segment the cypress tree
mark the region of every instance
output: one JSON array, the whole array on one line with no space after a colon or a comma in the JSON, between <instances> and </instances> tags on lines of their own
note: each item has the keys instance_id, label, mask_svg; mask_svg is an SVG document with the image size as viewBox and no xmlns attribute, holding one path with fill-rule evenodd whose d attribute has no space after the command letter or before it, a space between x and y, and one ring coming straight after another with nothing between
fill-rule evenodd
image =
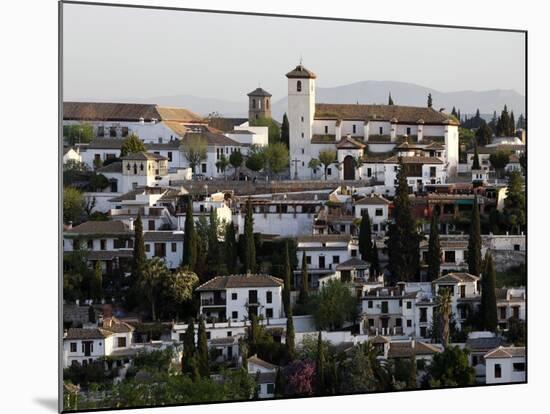
<instances>
[{"instance_id":1,"label":"cypress tree","mask_svg":"<svg viewBox=\"0 0 550 414\"><path fill-rule=\"evenodd\" d=\"M299 295L299 302L302 304L306 304L308 300L309 294L309 280L307 264L306 255L305 250L302 255L301 279Z\"/></svg>"},{"instance_id":2,"label":"cypress tree","mask_svg":"<svg viewBox=\"0 0 550 414\"><path fill-rule=\"evenodd\" d=\"M288 118L286 113L284 113L282 122L281 127L281 140L289 149L289 123Z\"/></svg>"},{"instance_id":3,"label":"cypress tree","mask_svg":"<svg viewBox=\"0 0 550 414\"><path fill-rule=\"evenodd\" d=\"M237 272L237 259L238 255L235 230L233 223L229 222L226 226L225 231L225 240L224 245L225 249L225 261L227 268L228 274L233 274Z\"/></svg>"},{"instance_id":4,"label":"cypress tree","mask_svg":"<svg viewBox=\"0 0 550 414\"><path fill-rule=\"evenodd\" d=\"M103 289L102 291L103 277L103 272L99 261L96 262L94 269L94 274L91 292L92 293L91 297L95 300L99 301L102 297Z\"/></svg>"},{"instance_id":5,"label":"cypress tree","mask_svg":"<svg viewBox=\"0 0 550 414\"><path fill-rule=\"evenodd\" d=\"M324 348L322 340L322 334L319 330L318 336L317 347L316 370L315 375L316 373L316 395L323 395L326 393L326 389L325 384L326 384L325 377L325 361Z\"/></svg>"},{"instance_id":6,"label":"cypress tree","mask_svg":"<svg viewBox=\"0 0 550 414\"><path fill-rule=\"evenodd\" d=\"M293 323L293 319L291 301L291 274L289 257L288 250L288 245L289 244L285 243L285 275L284 279L283 302L285 309L285 314L287 319L286 326L286 346L287 354L290 360L293 360L295 356L295 332Z\"/></svg>"},{"instance_id":7,"label":"cypress tree","mask_svg":"<svg viewBox=\"0 0 550 414\"><path fill-rule=\"evenodd\" d=\"M481 272L482 261L481 254L481 245L480 222L479 208L478 206L477 195L474 199L468 245L468 269L470 274L477 276L479 276Z\"/></svg>"},{"instance_id":8,"label":"cypress tree","mask_svg":"<svg viewBox=\"0 0 550 414\"><path fill-rule=\"evenodd\" d=\"M380 274L380 265L378 251L376 241L373 241L372 259L371 264L370 271L369 269L371 280L372 280Z\"/></svg>"},{"instance_id":9,"label":"cypress tree","mask_svg":"<svg viewBox=\"0 0 550 414\"><path fill-rule=\"evenodd\" d=\"M285 391L285 387L284 378L281 368L277 368L275 383L275 396L283 396Z\"/></svg>"},{"instance_id":10,"label":"cypress tree","mask_svg":"<svg viewBox=\"0 0 550 414\"><path fill-rule=\"evenodd\" d=\"M184 246L183 265L188 267L190 271L195 271L195 268L197 260L197 236L194 222L192 204L192 198L193 197L189 196L187 202L186 216L185 221L184 232Z\"/></svg>"},{"instance_id":11,"label":"cypress tree","mask_svg":"<svg viewBox=\"0 0 550 414\"><path fill-rule=\"evenodd\" d=\"M516 124L514 114L512 110L510 114L509 132L510 136L514 135L516 130Z\"/></svg>"},{"instance_id":12,"label":"cypress tree","mask_svg":"<svg viewBox=\"0 0 550 414\"><path fill-rule=\"evenodd\" d=\"M145 249L143 235L143 227L140 213L139 212L134 224L134 243L132 264L131 268L132 276L135 282L141 278L142 269L146 259L145 253Z\"/></svg>"},{"instance_id":13,"label":"cypress tree","mask_svg":"<svg viewBox=\"0 0 550 414\"><path fill-rule=\"evenodd\" d=\"M474 140L474 153L473 157L472 170L479 170L481 169L479 161L478 149L477 140Z\"/></svg>"},{"instance_id":14,"label":"cypress tree","mask_svg":"<svg viewBox=\"0 0 550 414\"><path fill-rule=\"evenodd\" d=\"M418 234L415 221L412 215L411 211L408 187L405 168L400 157L397 177L398 185L396 191L396 195L394 199L394 205L392 221L389 226L387 242L389 262L388 267L394 280L398 280L407 282L413 280L417 277L419 266L419 242L420 238Z\"/></svg>"},{"instance_id":15,"label":"cypress tree","mask_svg":"<svg viewBox=\"0 0 550 414\"><path fill-rule=\"evenodd\" d=\"M182 365L182 373L191 375L191 377L195 377L197 368L195 352L195 342L194 319L190 318L187 323L188 325L186 330L184 334L183 342Z\"/></svg>"},{"instance_id":16,"label":"cypress tree","mask_svg":"<svg viewBox=\"0 0 550 414\"><path fill-rule=\"evenodd\" d=\"M369 215L366 209L362 214L359 230L358 243L358 248L361 255L362 260L370 262L372 261L372 238L371 223Z\"/></svg>"},{"instance_id":17,"label":"cypress tree","mask_svg":"<svg viewBox=\"0 0 550 414\"><path fill-rule=\"evenodd\" d=\"M394 105L394 102L391 95L391 91L389 94L388 103L388 105Z\"/></svg>"},{"instance_id":18,"label":"cypress tree","mask_svg":"<svg viewBox=\"0 0 550 414\"><path fill-rule=\"evenodd\" d=\"M484 268L481 280L481 305L480 309L482 325L484 330L495 332L497 329L498 320L496 298L496 274L493 259L491 254L487 251L484 261Z\"/></svg>"},{"instance_id":19,"label":"cypress tree","mask_svg":"<svg viewBox=\"0 0 550 414\"><path fill-rule=\"evenodd\" d=\"M413 346L410 359L410 364L409 377L407 383L407 388L410 389L416 389L417 387L417 371L416 356L415 351Z\"/></svg>"},{"instance_id":20,"label":"cypress tree","mask_svg":"<svg viewBox=\"0 0 550 414\"><path fill-rule=\"evenodd\" d=\"M457 113L457 116L460 123L462 120L460 108Z\"/></svg>"},{"instance_id":21,"label":"cypress tree","mask_svg":"<svg viewBox=\"0 0 550 414\"><path fill-rule=\"evenodd\" d=\"M427 255L428 268L427 273L427 277L428 281L432 281L439 277L441 264L441 252L439 236L439 223L438 216L435 212L432 215L430 228L429 243Z\"/></svg>"},{"instance_id":22,"label":"cypress tree","mask_svg":"<svg viewBox=\"0 0 550 414\"><path fill-rule=\"evenodd\" d=\"M197 353L197 357L199 368L200 375L203 377L209 376L209 353L207 343L207 338L205 322L203 317L200 317L198 330Z\"/></svg>"},{"instance_id":23,"label":"cypress tree","mask_svg":"<svg viewBox=\"0 0 550 414\"><path fill-rule=\"evenodd\" d=\"M433 103L432 98L432 96L430 92L428 95L427 104L428 108L432 108Z\"/></svg>"},{"instance_id":24,"label":"cypress tree","mask_svg":"<svg viewBox=\"0 0 550 414\"><path fill-rule=\"evenodd\" d=\"M244 259L244 269L245 273L254 273L256 269L256 258L255 243L253 229L253 221L252 208L250 199L248 199L246 203L246 212L244 228L245 254Z\"/></svg>"},{"instance_id":25,"label":"cypress tree","mask_svg":"<svg viewBox=\"0 0 550 414\"><path fill-rule=\"evenodd\" d=\"M209 272L210 276L214 276L216 274L220 272L220 268L222 260L220 248L220 243L218 238L219 228L220 223L219 222L216 211L212 206L209 213L208 240L208 248L207 259L208 257L207 265Z\"/></svg>"}]
</instances>

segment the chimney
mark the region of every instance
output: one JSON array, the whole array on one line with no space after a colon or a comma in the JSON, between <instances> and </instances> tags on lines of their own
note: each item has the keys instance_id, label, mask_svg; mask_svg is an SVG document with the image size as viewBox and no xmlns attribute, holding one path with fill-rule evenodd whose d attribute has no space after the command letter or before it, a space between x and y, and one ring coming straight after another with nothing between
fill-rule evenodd
<instances>
[{"instance_id":1,"label":"chimney","mask_svg":"<svg viewBox=\"0 0 550 414\"><path fill-rule=\"evenodd\" d=\"M129 231L130 230L134 230L134 219L132 218L130 218L128 222Z\"/></svg>"},{"instance_id":2,"label":"chimney","mask_svg":"<svg viewBox=\"0 0 550 414\"><path fill-rule=\"evenodd\" d=\"M142 124L144 124L144 118L142 117L139 118L139 123Z\"/></svg>"}]
</instances>

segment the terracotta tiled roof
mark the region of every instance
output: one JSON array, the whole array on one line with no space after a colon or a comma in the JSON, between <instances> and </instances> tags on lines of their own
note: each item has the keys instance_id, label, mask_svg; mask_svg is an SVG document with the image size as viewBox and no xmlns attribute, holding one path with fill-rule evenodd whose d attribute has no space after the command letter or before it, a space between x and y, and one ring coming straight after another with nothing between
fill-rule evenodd
<instances>
[{"instance_id":1,"label":"terracotta tiled roof","mask_svg":"<svg viewBox=\"0 0 550 414\"><path fill-rule=\"evenodd\" d=\"M182 145L185 141L185 140L193 136L198 136L202 138L206 141L208 146L240 146L242 145L238 142L225 136L221 131L211 127L207 127L201 126L188 131L182 140Z\"/></svg>"},{"instance_id":2,"label":"terracotta tiled roof","mask_svg":"<svg viewBox=\"0 0 550 414\"><path fill-rule=\"evenodd\" d=\"M335 145L339 149L361 149L365 147L365 144L358 141L350 137L346 136L341 139L342 140Z\"/></svg>"},{"instance_id":3,"label":"terracotta tiled roof","mask_svg":"<svg viewBox=\"0 0 550 414\"><path fill-rule=\"evenodd\" d=\"M388 353L388 357L391 358L410 357L412 353L412 340L407 342L391 342L390 347ZM416 356L425 355L433 355L442 352L440 348L436 346L431 344L418 341L414 341L414 352Z\"/></svg>"},{"instance_id":4,"label":"terracotta tiled roof","mask_svg":"<svg viewBox=\"0 0 550 414\"><path fill-rule=\"evenodd\" d=\"M261 366L266 369L275 370L279 367L278 366L270 363L258 357L257 358L257 354L252 356L248 358L248 363L253 363L253 364Z\"/></svg>"},{"instance_id":5,"label":"terracotta tiled roof","mask_svg":"<svg viewBox=\"0 0 550 414\"><path fill-rule=\"evenodd\" d=\"M390 342L389 338L379 335L377 335L368 341L372 342L374 344L383 344L388 343Z\"/></svg>"},{"instance_id":6,"label":"terracotta tiled roof","mask_svg":"<svg viewBox=\"0 0 550 414\"><path fill-rule=\"evenodd\" d=\"M78 339L103 339L107 337L112 335L113 333L107 330L100 328L85 329L83 328L70 328L67 333L65 339L69 340L73 339L77 340Z\"/></svg>"},{"instance_id":7,"label":"terracotta tiled roof","mask_svg":"<svg viewBox=\"0 0 550 414\"><path fill-rule=\"evenodd\" d=\"M485 359L499 358L503 358L524 357L525 355L525 347L507 347L499 346L499 347L489 352L485 355Z\"/></svg>"},{"instance_id":8,"label":"terracotta tiled roof","mask_svg":"<svg viewBox=\"0 0 550 414\"><path fill-rule=\"evenodd\" d=\"M383 163L392 164L399 164L399 158L401 158L403 164L441 164L445 163L439 158L435 157L413 156L409 156L399 157L396 155L391 157L384 160Z\"/></svg>"},{"instance_id":9,"label":"terracotta tiled roof","mask_svg":"<svg viewBox=\"0 0 550 414\"><path fill-rule=\"evenodd\" d=\"M154 119L161 121L202 122L203 118L196 114L184 108L168 107L151 104L121 103L89 102L63 102L63 119L68 120L101 121L116 121L139 122L141 117L146 121L150 121Z\"/></svg>"},{"instance_id":10,"label":"terracotta tiled roof","mask_svg":"<svg viewBox=\"0 0 550 414\"><path fill-rule=\"evenodd\" d=\"M170 231L146 231L143 233L144 241L148 242L157 241L184 241L184 234L182 231L178 232Z\"/></svg>"},{"instance_id":11,"label":"terracotta tiled roof","mask_svg":"<svg viewBox=\"0 0 550 414\"><path fill-rule=\"evenodd\" d=\"M222 290L230 288L263 287L279 287L283 286L283 281L280 279L269 275L259 274L244 274L240 275L217 276L201 285L195 290L199 291Z\"/></svg>"},{"instance_id":12,"label":"terracotta tiled roof","mask_svg":"<svg viewBox=\"0 0 550 414\"><path fill-rule=\"evenodd\" d=\"M76 226L71 228L65 231L65 234L77 234L81 235L92 234L107 234L120 235L133 234L133 231L129 230L128 226L121 221L88 221Z\"/></svg>"},{"instance_id":13,"label":"terracotta tiled roof","mask_svg":"<svg viewBox=\"0 0 550 414\"><path fill-rule=\"evenodd\" d=\"M286 76L288 78L308 78L315 79L316 75L311 71L307 69L301 64L297 66L293 69L293 70L287 73Z\"/></svg>"},{"instance_id":14,"label":"terracotta tiled roof","mask_svg":"<svg viewBox=\"0 0 550 414\"><path fill-rule=\"evenodd\" d=\"M365 269L369 267L369 263L362 260L358 258L351 258L341 263L336 266L336 270L340 271L343 270L361 269Z\"/></svg>"},{"instance_id":15,"label":"terracotta tiled roof","mask_svg":"<svg viewBox=\"0 0 550 414\"><path fill-rule=\"evenodd\" d=\"M377 194L373 194L373 195L366 196L354 202L355 205L389 205L390 201L386 199L382 196Z\"/></svg>"},{"instance_id":16,"label":"terracotta tiled roof","mask_svg":"<svg viewBox=\"0 0 550 414\"><path fill-rule=\"evenodd\" d=\"M375 105L353 104L334 104L318 103L315 107L315 119L347 119L387 121L391 121L392 119L398 123L417 124L420 119L424 120L424 124L431 124L442 125L448 123L448 116L444 113L436 111L432 108L394 105Z\"/></svg>"},{"instance_id":17,"label":"terracotta tiled roof","mask_svg":"<svg viewBox=\"0 0 550 414\"><path fill-rule=\"evenodd\" d=\"M460 273L456 272L454 273L450 273L442 276L434 280L432 283L436 284L441 283L449 283L470 282L475 282L479 280L479 277L477 277L468 273Z\"/></svg>"},{"instance_id":18,"label":"terracotta tiled roof","mask_svg":"<svg viewBox=\"0 0 550 414\"><path fill-rule=\"evenodd\" d=\"M136 329L133 326L125 322L120 321L113 317L103 319L102 328L113 333L127 333L132 332Z\"/></svg>"}]
</instances>

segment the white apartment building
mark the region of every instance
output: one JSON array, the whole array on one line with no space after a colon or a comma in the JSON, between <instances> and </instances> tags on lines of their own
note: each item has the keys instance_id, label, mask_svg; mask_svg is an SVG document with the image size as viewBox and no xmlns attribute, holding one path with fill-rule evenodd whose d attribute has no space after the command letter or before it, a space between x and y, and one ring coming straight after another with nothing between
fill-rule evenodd
<instances>
[{"instance_id":1,"label":"white apartment building","mask_svg":"<svg viewBox=\"0 0 550 414\"><path fill-rule=\"evenodd\" d=\"M519 383L526 381L526 351L525 347L505 347L501 346L485 354L486 370L486 384Z\"/></svg>"}]
</instances>

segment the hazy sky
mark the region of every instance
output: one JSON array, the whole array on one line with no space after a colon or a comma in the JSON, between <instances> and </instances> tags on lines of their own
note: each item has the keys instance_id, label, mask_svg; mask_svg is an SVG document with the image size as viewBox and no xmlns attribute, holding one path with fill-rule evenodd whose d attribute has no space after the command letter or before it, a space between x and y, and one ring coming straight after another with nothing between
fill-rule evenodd
<instances>
[{"instance_id":1,"label":"hazy sky","mask_svg":"<svg viewBox=\"0 0 550 414\"><path fill-rule=\"evenodd\" d=\"M516 33L402 26L395 25L233 15L64 4L64 100L94 99L102 100L138 97L142 98L183 94L239 101L259 84L273 94L274 101L286 95L287 81L284 75L298 63L301 55L305 66L317 74L317 87L337 86L365 80L384 80L410 82L442 91L512 89L524 95L524 34Z\"/></svg>"}]
</instances>

